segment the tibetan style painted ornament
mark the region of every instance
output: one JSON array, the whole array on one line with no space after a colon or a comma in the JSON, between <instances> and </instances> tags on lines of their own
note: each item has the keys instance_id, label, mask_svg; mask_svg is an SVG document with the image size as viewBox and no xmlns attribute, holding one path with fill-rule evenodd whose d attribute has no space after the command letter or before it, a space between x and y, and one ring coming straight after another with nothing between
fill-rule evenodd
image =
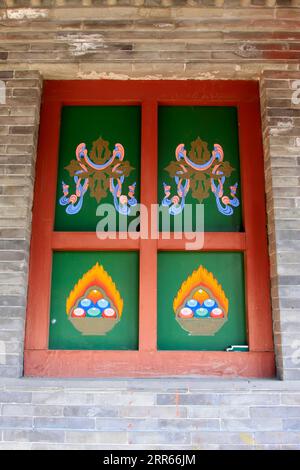
<instances>
[{"instance_id":1,"label":"tibetan style painted ornament","mask_svg":"<svg viewBox=\"0 0 300 470\"><path fill-rule=\"evenodd\" d=\"M227 320L228 316L228 301L221 286L214 277L212 273L202 266L201 266L191 274L182 284L173 303L173 307L177 321L183 329L192 335L205 336L212 336L220 330Z\"/></svg>"},{"instance_id":2,"label":"tibetan style painted ornament","mask_svg":"<svg viewBox=\"0 0 300 470\"><path fill-rule=\"evenodd\" d=\"M76 214L82 209L84 196L88 190L91 197L95 198L98 203L106 196L109 190L112 195L115 208L120 214L129 215L131 207L136 205L137 201L134 196L136 183L135 182L128 186L128 193L127 195L122 192L125 179L133 170L128 161L124 161L125 152L123 147L120 143L116 143L112 154L109 148L109 142L100 138L94 142L89 156L85 143L80 143L77 147L75 152L76 158L65 168L74 179L75 187L75 192L69 195L69 186L62 181L62 187L63 195L59 200L60 205L66 206L66 213L70 215Z\"/></svg>"},{"instance_id":3,"label":"tibetan style painted ornament","mask_svg":"<svg viewBox=\"0 0 300 470\"><path fill-rule=\"evenodd\" d=\"M191 143L191 149L188 155L184 144L179 144L175 151L176 161L172 161L166 169L170 177L174 178L177 193L171 198L171 186L163 182L165 195L162 202L162 206L168 206L170 215L176 215L182 212L184 208L187 193L191 190L191 194L200 203L210 196L210 189L215 196L217 208L223 215L229 216L233 214L233 208L239 206L239 200L236 196L237 188L237 183L230 187L230 197L224 194L224 184L227 176L228 178L234 169L230 166L229 162L224 161L224 155L223 148L218 144L214 144L214 148L210 155L207 142L202 141L199 136L196 140Z\"/></svg>"},{"instance_id":4,"label":"tibetan style painted ornament","mask_svg":"<svg viewBox=\"0 0 300 470\"><path fill-rule=\"evenodd\" d=\"M66 305L66 312L73 326L84 335L104 335L112 329L121 318L123 307L123 301L112 279L102 266L97 263L90 270L86 272L74 287L67 298Z\"/></svg>"}]
</instances>

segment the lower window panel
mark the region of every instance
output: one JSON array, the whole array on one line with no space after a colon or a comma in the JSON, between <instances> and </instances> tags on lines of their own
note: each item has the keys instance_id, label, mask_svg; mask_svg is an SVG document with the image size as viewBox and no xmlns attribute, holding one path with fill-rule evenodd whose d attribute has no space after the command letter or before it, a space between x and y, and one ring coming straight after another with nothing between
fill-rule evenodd
<instances>
[{"instance_id":1,"label":"lower window panel","mask_svg":"<svg viewBox=\"0 0 300 470\"><path fill-rule=\"evenodd\" d=\"M247 346L244 282L244 262L242 253L236 252L160 252L158 256L158 350L194 350L223 351L232 345Z\"/></svg>"},{"instance_id":2,"label":"lower window panel","mask_svg":"<svg viewBox=\"0 0 300 470\"><path fill-rule=\"evenodd\" d=\"M49 340L49 349L78 350L138 350L138 308L139 286L138 279L139 275L138 252L69 252L54 252L53 256Z\"/></svg>"}]
</instances>

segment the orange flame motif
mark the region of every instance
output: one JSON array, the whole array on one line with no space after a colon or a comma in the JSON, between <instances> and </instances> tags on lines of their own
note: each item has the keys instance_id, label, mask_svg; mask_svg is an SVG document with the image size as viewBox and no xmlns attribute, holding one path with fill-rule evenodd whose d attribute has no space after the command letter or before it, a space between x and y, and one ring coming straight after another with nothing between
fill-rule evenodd
<instances>
[{"instance_id":1,"label":"orange flame motif","mask_svg":"<svg viewBox=\"0 0 300 470\"><path fill-rule=\"evenodd\" d=\"M66 311L67 315L70 315L72 309L78 300L84 296L89 290L89 296L97 296L102 297L99 289L112 301L117 311L119 318L121 317L123 308L123 301L117 288L111 277L98 262L91 268L91 269L84 274L71 291L66 301Z\"/></svg>"},{"instance_id":2,"label":"orange flame motif","mask_svg":"<svg viewBox=\"0 0 300 470\"><path fill-rule=\"evenodd\" d=\"M229 303L227 298L221 286L215 278L212 273L205 268L200 264L200 267L191 274L182 284L174 300L173 305L174 313L185 303L186 299L190 297L196 290L201 289L207 290L213 298L217 301L219 305L223 310L226 316L228 315L228 307Z\"/></svg>"}]
</instances>

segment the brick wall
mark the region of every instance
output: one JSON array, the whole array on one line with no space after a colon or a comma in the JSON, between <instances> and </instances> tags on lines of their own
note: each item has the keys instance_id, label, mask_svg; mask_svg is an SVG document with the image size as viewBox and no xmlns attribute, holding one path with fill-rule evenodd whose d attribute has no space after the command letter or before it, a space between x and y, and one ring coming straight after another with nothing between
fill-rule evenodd
<instances>
[{"instance_id":1,"label":"brick wall","mask_svg":"<svg viewBox=\"0 0 300 470\"><path fill-rule=\"evenodd\" d=\"M269 247L271 270L273 317L273 325L278 374L281 378L300 380L300 358L299 354L300 338L300 291L299 287L300 279L300 260L299 256L300 240L300 102L300 93L295 93L295 87L300 87L300 72L266 71L261 76L261 101L263 132L265 153L265 173L267 200Z\"/></svg>"},{"instance_id":2,"label":"brick wall","mask_svg":"<svg viewBox=\"0 0 300 470\"><path fill-rule=\"evenodd\" d=\"M1 413L0 417L1 449L121 449L213 449L300 449L300 387L298 382L228 380L171 379L72 381L63 381L23 379L23 381L5 380L0 388Z\"/></svg>"},{"instance_id":3,"label":"brick wall","mask_svg":"<svg viewBox=\"0 0 300 470\"><path fill-rule=\"evenodd\" d=\"M0 72L0 79L6 83L6 103L0 106L0 251L0 377L16 377L22 375L23 361L23 346L27 285L27 279L30 237L31 233L31 214L34 177L36 143L38 131L39 113L41 86L41 81L39 72L6 70Z\"/></svg>"},{"instance_id":4,"label":"brick wall","mask_svg":"<svg viewBox=\"0 0 300 470\"><path fill-rule=\"evenodd\" d=\"M292 104L293 82L300 79L300 1L276 0L202 0L122 1L78 0L0 0L0 79L7 84L7 101L0 108L0 375L0 448L66 448L70 447L111 448L221 448L300 448L300 330L299 223L300 173L300 104ZM179 379L115 381L60 381L17 379L22 373L24 323L36 139L38 131L39 105L43 78L68 79L108 78L185 79L260 79L264 146L270 259L271 263L273 316L278 376L285 381Z\"/></svg>"},{"instance_id":5,"label":"brick wall","mask_svg":"<svg viewBox=\"0 0 300 470\"><path fill-rule=\"evenodd\" d=\"M1 26L0 31L0 68L6 69L8 63L16 69L40 70L44 78L70 79L83 78L194 78L258 78L262 70L271 69L298 69L300 58L300 0L279 0L275 8L276 0L168 0L122 0L118 1L84 0L12 0L4 2L11 8L0 9ZM84 5L94 4L93 8Z\"/></svg>"}]
</instances>

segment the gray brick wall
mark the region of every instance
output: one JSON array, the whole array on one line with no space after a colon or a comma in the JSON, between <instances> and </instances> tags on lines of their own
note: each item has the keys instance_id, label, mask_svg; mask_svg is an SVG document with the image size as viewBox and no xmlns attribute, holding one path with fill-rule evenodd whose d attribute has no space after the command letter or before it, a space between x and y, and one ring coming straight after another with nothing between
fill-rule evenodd
<instances>
[{"instance_id":1,"label":"gray brick wall","mask_svg":"<svg viewBox=\"0 0 300 470\"><path fill-rule=\"evenodd\" d=\"M300 78L300 0L252 0L180 1L116 0L0 0L0 77L7 85L6 103L0 106L0 378L0 449L91 448L165 448L188 449L300 448L300 275L298 254L300 226L299 200L300 196L300 105L291 103L292 83ZM22 375L24 329L34 169L42 78L53 79L135 79L255 79L261 81L261 94L270 259L271 265L274 330L278 376L285 381L212 380L191 378L135 380L55 381L18 378Z\"/></svg>"},{"instance_id":2,"label":"gray brick wall","mask_svg":"<svg viewBox=\"0 0 300 470\"><path fill-rule=\"evenodd\" d=\"M4 2L9 8L0 9L1 30L0 70L10 64L16 69L40 70L44 78L71 79L96 78L199 78L258 78L262 70L273 69L298 69L300 58L300 25L299 0L187 0L121 0L117 2L109 0L89 0L93 8L86 6L86 0L12 0Z\"/></svg>"},{"instance_id":3,"label":"gray brick wall","mask_svg":"<svg viewBox=\"0 0 300 470\"><path fill-rule=\"evenodd\" d=\"M265 173L267 200L268 223L272 292L273 316L273 325L278 374L281 378L300 380L300 260L299 254L300 242L300 102L300 92L296 93L298 87L300 91L300 72L293 71L265 71L261 78L261 102L265 158Z\"/></svg>"},{"instance_id":4,"label":"gray brick wall","mask_svg":"<svg viewBox=\"0 0 300 470\"><path fill-rule=\"evenodd\" d=\"M0 80L6 84L6 102L0 106L0 377L16 377L22 375L23 361L23 347L29 250L31 227L31 212L33 195L34 173L38 128L41 85L40 72L6 70L0 72Z\"/></svg>"},{"instance_id":5,"label":"gray brick wall","mask_svg":"<svg viewBox=\"0 0 300 470\"><path fill-rule=\"evenodd\" d=\"M175 379L96 380L90 381L22 379L22 381L9 379L3 381L0 390L0 449L112 449L190 449L300 449L300 384L267 380L252 381L240 380Z\"/></svg>"}]
</instances>

